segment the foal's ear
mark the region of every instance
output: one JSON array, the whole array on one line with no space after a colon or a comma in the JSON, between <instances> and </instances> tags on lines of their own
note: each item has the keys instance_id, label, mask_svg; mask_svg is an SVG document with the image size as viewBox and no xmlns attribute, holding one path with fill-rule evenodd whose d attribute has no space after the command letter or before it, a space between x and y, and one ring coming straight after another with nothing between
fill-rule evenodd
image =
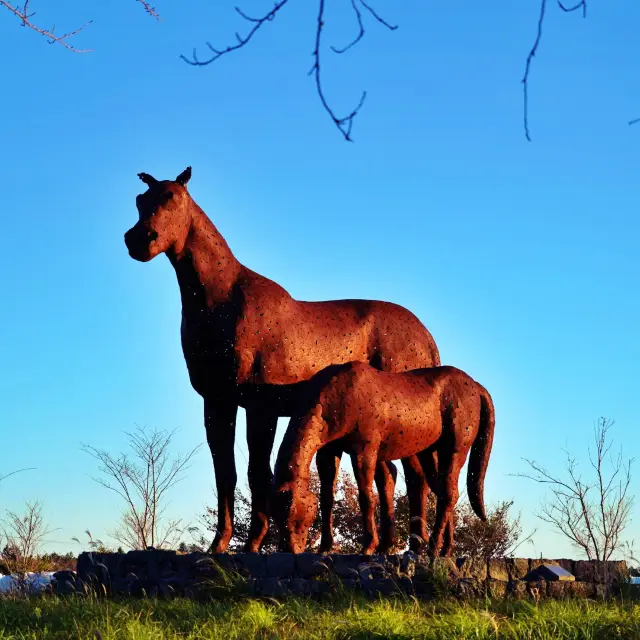
<instances>
[{"instance_id":1,"label":"foal's ear","mask_svg":"<svg viewBox=\"0 0 640 640\"><path fill-rule=\"evenodd\" d=\"M179 175L177 177L175 181L182 186L186 186L191 177L192 171L191 165L189 166Z\"/></svg>"},{"instance_id":2,"label":"foal's ear","mask_svg":"<svg viewBox=\"0 0 640 640\"><path fill-rule=\"evenodd\" d=\"M149 174L142 172L143 173L138 173L138 177L139 177L141 181L148 185L150 187L151 187L158 183L158 182L154 177Z\"/></svg>"}]
</instances>

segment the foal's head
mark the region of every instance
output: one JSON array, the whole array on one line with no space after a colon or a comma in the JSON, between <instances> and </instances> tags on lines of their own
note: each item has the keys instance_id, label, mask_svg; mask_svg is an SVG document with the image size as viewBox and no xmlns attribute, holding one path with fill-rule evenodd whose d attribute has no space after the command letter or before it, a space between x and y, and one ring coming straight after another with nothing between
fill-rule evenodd
<instances>
[{"instance_id":1,"label":"foal's head","mask_svg":"<svg viewBox=\"0 0 640 640\"><path fill-rule=\"evenodd\" d=\"M149 261L157 255L172 249L179 252L184 246L191 222L191 198L185 187L191 176L191 167L187 167L174 181L168 180L159 181L145 173L138 173L139 178L149 187L146 192L136 197L136 205L139 215L139 220L123 237L131 257L142 262Z\"/></svg>"}]
</instances>

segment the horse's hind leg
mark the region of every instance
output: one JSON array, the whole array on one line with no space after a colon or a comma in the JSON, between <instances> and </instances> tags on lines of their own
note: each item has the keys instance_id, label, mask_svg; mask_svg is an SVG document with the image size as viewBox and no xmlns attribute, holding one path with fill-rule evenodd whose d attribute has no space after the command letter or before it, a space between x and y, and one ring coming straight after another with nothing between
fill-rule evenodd
<instances>
[{"instance_id":1,"label":"horse's hind leg","mask_svg":"<svg viewBox=\"0 0 640 640\"><path fill-rule=\"evenodd\" d=\"M402 460L409 504L410 526L409 528L410 532L409 547L411 551L419 553L426 542L427 536L426 515L429 490L422 467L417 456L410 456Z\"/></svg>"},{"instance_id":2,"label":"horse's hind leg","mask_svg":"<svg viewBox=\"0 0 640 640\"><path fill-rule=\"evenodd\" d=\"M378 492L380 508L380 542L376 552L385 554L390 552L395 545L396 538L394 498L394 493L397 476L397 470L392 461L381 461L377 463L375 473L375 481Z\"/></svg>"},{"instance_id":3,"label":"horse's hind leg","mask_svg":"<svg viewBox=\"0 0 640 640\"><path fill-rule=\"evenodd\" d=\"M454 547L454 528L455 506L448 521L445 533L442 547L440 552L440 556L447 557L451 555Z\"/></svg>"},{"instance_id":4,"label":"horse's hind leg","mask_svg":"<svg viewBox=\"0 0 640 640\"><path fill-rule=\"evenodd\" d=\"M316 462L320 483L321 536L321 541L319 550L322 553L330 552L334 545L333 516L333 510L335 495L335 490L342 453L340 449L327 445L319 450L316 456Z\"/></svg>"},{"instance_id":5,"label":"horse's hind leg","mask_svg":"<svg viewBox=\"0 0 640 640\"><path fill-rule=\"evenodd\" d=\"M438 481L436 515L434 527L429 541L428 550L430 556L435 557L443 550L443 545L445 530L451 528L450 535L453 539L453 512L459 496L458 482L461 468L464 463L464 456L455 450L455 440L447 438L441 445L438 452Z\"/></svg>"},{"instance_id":6,"label":"horse's hind leg","mask_svg":"<svg viewBox=\"0 0 640 640\"><path fill-rule=\"evenodd\" d=\"M378 541L378 537L375 524L375 497L373 489L373 484L377 459L377 451L369 451L365 450L362 454L352 455L351 458L359 492L359 501L362 513L364 534L363 537L363 547L361 553L365 555L371 555L377 547Z\"/></svg>"}]
</instances>

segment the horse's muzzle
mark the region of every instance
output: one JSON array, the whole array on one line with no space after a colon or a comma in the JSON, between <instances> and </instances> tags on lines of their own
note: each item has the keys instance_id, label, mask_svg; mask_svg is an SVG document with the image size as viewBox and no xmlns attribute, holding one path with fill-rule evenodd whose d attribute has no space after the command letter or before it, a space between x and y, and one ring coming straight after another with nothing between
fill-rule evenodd
<instances>
[{"instance_id":1,"label":"horse's muzzle","mask_svg":"<svg viewBox=\"0 0 640 640\"><path fill-rule=\"evenodd\" d=\"M136 225L124 234L124 241L130 256L134 259L143 262L149 261L152 256L150 250L150 245L157 237L156 231L150 231L141 225Z\"/></svg>"}]
</instances>

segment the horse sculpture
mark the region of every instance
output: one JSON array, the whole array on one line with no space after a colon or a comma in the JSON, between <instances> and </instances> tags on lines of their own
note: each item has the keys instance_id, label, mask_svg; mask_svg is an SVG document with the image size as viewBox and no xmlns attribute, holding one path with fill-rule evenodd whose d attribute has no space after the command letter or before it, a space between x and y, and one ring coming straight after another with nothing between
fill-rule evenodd
<instances>
[{"instance_id":1,"label":"horse sculpture","mask_svg":"<svg viewBox=\"0 0 640 640\"><path fill-rule=\"evenodd\" d=\"M451 529L452 513L458 498L459 475L470 451L467 486L470 503L477 516L486 521L483 495L484 481L493 441L495 419L492 400L488 392L464 372L448 366L397 373L378 371L362 361L330 367L312 380L308 388L308 398L290 422L276 461L276 514L280 536L280 550L298 553L304 550L308 531L316 511L316 501L309 489L309 470L313 455L327 447L350 453L358 488L364 527L362 554L372 554L379 542L374 519L375 502L372 486L376 467L381 461L418 456L432 487L437 487L437 503L435 523L428 546L429 555L436 555L441 551L446 527ZM430 466L436 453L437 469ZM450 550L453 539L447 542ZM324 479L332 487L331 479Z\"/></svg>"},{"instance_id":2,"label":"horse sculpture","mask_svg":"<svg viewBox=\"0 0 640 640\"><path fill-rule=\"evenodd\" d=\"M237 478L234 456L235 425L238 406L245 407L249 458L248 477L252 499L251 527L245 550L257 552L268 529L273 485L270 461L278 416L290 416L309 378L330 365L356 360L385 371L401 371L439 365L439 353L431 334L410 311L393 303L363 300L342 300L311 302L294 300L281 286L238 262L220 233L187 191L191 170L190 166L174 180L157 180L147 173L137 174L149 189L135 199L140 219L123 237L131 257L144 263L165 252L176 273L182 302L181 343L192 387L203 397L206 435L213 459L218 497L218 528L210 551L225 552L233 532L234 492ZM381 498L383 531L392 531L393 505L388 493L393 491L393 467L381 463L375 471ZM319 455L319 474L335 474L340 457ZM402 462L419 470L419 461L411 459ZM389 533L381 547L390 545Z\"/></svg>"}]
</instances>

